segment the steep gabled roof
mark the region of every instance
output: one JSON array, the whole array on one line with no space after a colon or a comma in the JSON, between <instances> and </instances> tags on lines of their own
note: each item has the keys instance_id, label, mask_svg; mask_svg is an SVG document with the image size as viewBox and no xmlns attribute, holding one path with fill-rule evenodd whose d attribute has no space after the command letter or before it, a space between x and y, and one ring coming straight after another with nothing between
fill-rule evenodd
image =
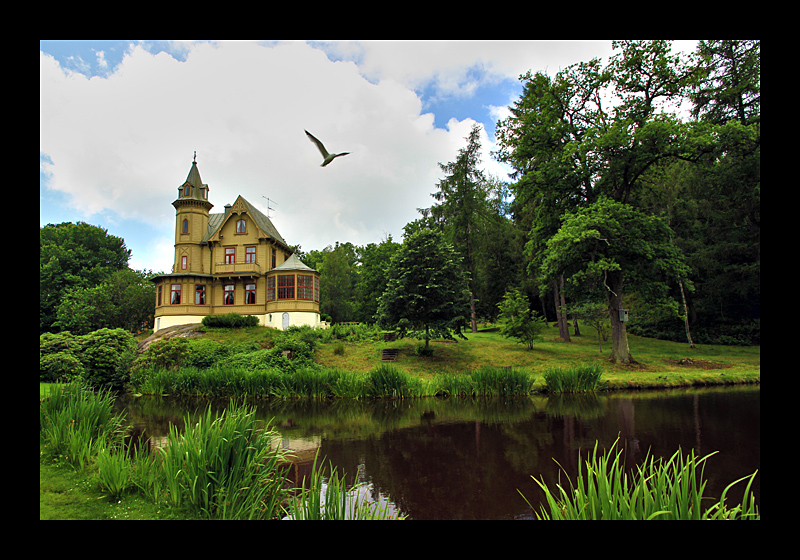
<instances>
[{"instance_id":1,"label":"steep gabled roof","mask_svg":"<svg viewBox=\"0 0 800 560\"><path fill-rule=\"evenodd\" d=\"M230 216L243 212L249 215L254 221L264 237L271 238L275 240L287 250L291 249L275 227L271 220L240 195L232 207L226 213L218 214L209 214L208 230L202 240L203 244L209 241L218 241L218 234L224 224Z\"/></svg>"}]
</instances>

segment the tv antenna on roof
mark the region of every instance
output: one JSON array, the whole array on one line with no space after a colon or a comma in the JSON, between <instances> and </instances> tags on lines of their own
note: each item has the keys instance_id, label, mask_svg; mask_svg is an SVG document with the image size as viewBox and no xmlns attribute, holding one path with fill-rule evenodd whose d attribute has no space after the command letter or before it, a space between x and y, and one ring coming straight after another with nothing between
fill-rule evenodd
<instances>
[{"instance_id":1,"label":"tv antenna on roof","mask_svg":"<svg viewBox=\"0 0 800 560\"><path fill-rule=\"evenodd\" d=\"M263 198L267 199L267 216L269 219L269 211L274 209L270 207L270 204L271 200L267 197L262 195L262 199ZM274 201L271 202L274 203Z\"/></svg>"}]
</instances>

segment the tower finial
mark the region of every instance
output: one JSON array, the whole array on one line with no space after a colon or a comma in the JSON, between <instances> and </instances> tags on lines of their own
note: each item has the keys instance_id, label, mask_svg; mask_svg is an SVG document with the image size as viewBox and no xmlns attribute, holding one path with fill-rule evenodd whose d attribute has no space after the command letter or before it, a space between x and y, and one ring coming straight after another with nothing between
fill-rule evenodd
<instances>
[{"instance_id":1,"label":"tower finial","mask_svg":"<svg viewBox=\"0 0 800 560\"><path fill-rule=\"evenodd\" d=\"M194 151L193 163L196 163L196 151Z\"/></svg>"}]
</instances>

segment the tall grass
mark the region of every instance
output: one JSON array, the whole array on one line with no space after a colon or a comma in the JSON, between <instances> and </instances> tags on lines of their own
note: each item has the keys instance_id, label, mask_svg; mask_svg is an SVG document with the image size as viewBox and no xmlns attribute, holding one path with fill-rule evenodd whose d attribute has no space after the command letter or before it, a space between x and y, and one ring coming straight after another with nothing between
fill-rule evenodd
<instances>
[{"instance_id":1,"label":"tall grass","mask_svg":"<svg viewBox=\"0 0 800 560\"><path fill-rule=\"evenodd\" d=\"M533 386L534 379L525 372L511 368L489 367L483 367L475 370L470 374L476 394L490 396L501 396L524 395L529 394Z\"/></svg>"},{"instance_id":2,"label":"tall grass","mask_svg":"<svg viewBox=\"0 0 800 560\"><path fill-rule=\"evenodd\" d=\"M97 455L99 449L104 447L113 449L121 445L127 430L123 415L115 414L113 408L114 398L108 390L102 389L95 392L77 382L56 386L40 399L40 443L48 455L54 458L61 458L73 466L76 471L82 471L92 458Z\"/></svg>"},{"instance_id":3,"label":"tall grass","mask_svg":"<svg viewBox=\"0 0 800 560\"><path fill-rule=\"evenodd\" d=\"M102 446L98 451L97 459L98 471L101 489L109 493L110 496L115 499L120 499L129 489L133 487L132 475L132 463L128 455L129 449L123 448L112 449L107 446Z\"/></svg>"},{"instance_id":4,"label":"tall grass","mask_svg":"<svg viewBox=\"0 0 800 560\"><path fill-rule=\"evenodd\" d=\"M428 380L409 374L389 364L381 364L366 374L334 368L314 367L300 368L293 373L275 369L252 369L238 367L182 368L176 371L163 369L140 369L133 379L135 390L140 393L219 397L228 397L244 395L257 398L409 398L438 395L449 396L499 396L528 395L532 390L535 379L524 370L498 367L483 367L466 374L445 373Z\"/></svg>"},{"instance_id":5,"label":"tall grass","mask_svg":"<svg viewBox=\"0 0 800 560\"><path fill-rule=\"evenodd\" d=\"M523 396L531 393L535 379L525 371L512 368L485 366L475 370L468 374L461 374L447 373L437 376L435 380L436 386L435 394L446 396Z\"/></svg>"},{"instance_id":6,"label":"tall grass","mask_svg":"<svg viewBox=\"0 0 800 560\"><path fill-rule=\"evenodd\" d=\"M603 369L601 365L592 363L562 367L552 367L547 369L544 374L544 378L548 392L559 393L569 393L594 391L600 386Z\"/></svg>"},{"instance_id":7,"label":"tall grass","mask_svg":"<svg viewBox=\"0 0 800 560\"><path fill-rule=\"evenodd\" d=\"M560 476L555 492L550 490L544 482L532 477L545 494L546 502L536 514L538 519L585 520L615 519L640 520L667 519L685 520L760 519L760 515L750 488L757 472L727 485L718 503L705 507L703 500L709 501L703 494L706 484L703 474L706 460L716 452L697 459L693 450L687 455L683 455L680 449L667 460L655 459L648 454L644 462L629 476L620 458L621 451L614 452L618 439L607 452L599 454L596 443L591 457L584 462L579 460L577 482L568 489L561 485ZM731 508L726 502L726 494L732 486L744 480L748 480L743 502ZM530 507L530 502L523 496Z\"/></svg>"},{"instance_id":8,"label":"tall grass","mask_svg":"<svg viewBox=\"0 0 800 560\"><path fill-rule=\"evenodd\" d=\"M406 398L432 395L435 391L432 383L408 374L389 365L382 365L365 374L332 368L313 367L301 368L294 372L287 372L276 369L257 369L216 367L205 369L187 367L176 371L151 368L139 370L133 380L135 391L146 394L162 394L196 396L228 397L246 395L250 397L301 398Z\"/></svg>"},{"instance_id":9,"label":"tall grass","mask_svg":"<svg viewBox=\"0 0 800 560\"><path fill-rule=\"evenodd\" d=\"M269 426L257 426L254 409L231 402L227 410L215 419L209 407L193 426L188 417L184 434L179 434L175 427L171 425L168 444L163 450L163 472L166 489L170 500L175 506L184 505L203 517L219 519L279 519L283 512L282 503L288 492L284 487L283 469L285 452L270 443L277 433Z\"/></svg>"}]
</instances>

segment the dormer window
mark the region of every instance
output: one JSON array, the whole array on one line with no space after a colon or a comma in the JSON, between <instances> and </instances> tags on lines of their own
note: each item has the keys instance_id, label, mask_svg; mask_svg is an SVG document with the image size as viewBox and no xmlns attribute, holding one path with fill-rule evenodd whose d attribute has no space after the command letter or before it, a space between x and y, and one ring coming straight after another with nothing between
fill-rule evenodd
<instances>
[{"instance_id":1,"label":"dormer window","mask_svg":"<svg viewBox=\"0 0 800 560\"><path fill-rule=\"evenodd\" d=\"M242 219L241 219L236 222L236 233L238 234L242 234L246 233L246 220Z\"/></svg>"},{"instance_id":2,"label":"dormer window","mask_svg":"<svg viewBox=\"0 0 800 560\"><path fill-rule=\"evenodd\" d=\"M184 185L184 195L185 197L189 197L191 192L191 185L188 183Z\"/></svg>"}]
</instances>

